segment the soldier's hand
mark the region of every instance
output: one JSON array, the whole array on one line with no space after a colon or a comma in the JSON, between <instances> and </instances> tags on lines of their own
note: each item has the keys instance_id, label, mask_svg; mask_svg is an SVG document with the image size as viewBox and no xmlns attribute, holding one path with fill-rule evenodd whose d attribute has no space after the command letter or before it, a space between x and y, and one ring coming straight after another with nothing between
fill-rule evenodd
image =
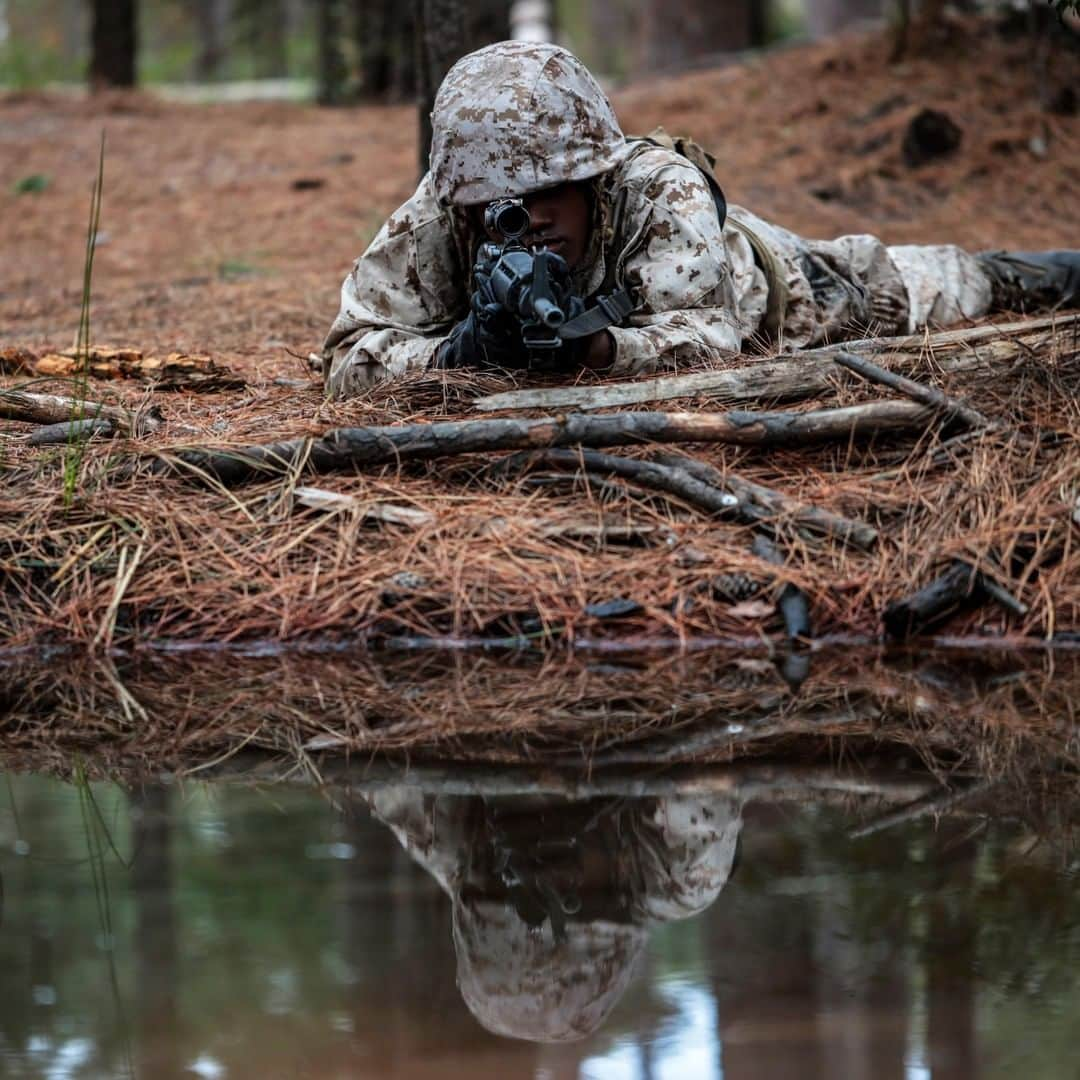
<instances>
[{"instance_id":1,"label":"soldier's hand","mask_svg":"<svg viewBox=\"0 0 1080 1080\"><path fill-rule=\"evenodd\" d=\"M521 340L520 328L515 319L497 303L492 301L481 288L472 295L469 314L456 325L438 351L436 366L442 368L522 368L528 364L528 356Z\"/></svg>"}]
</instances>

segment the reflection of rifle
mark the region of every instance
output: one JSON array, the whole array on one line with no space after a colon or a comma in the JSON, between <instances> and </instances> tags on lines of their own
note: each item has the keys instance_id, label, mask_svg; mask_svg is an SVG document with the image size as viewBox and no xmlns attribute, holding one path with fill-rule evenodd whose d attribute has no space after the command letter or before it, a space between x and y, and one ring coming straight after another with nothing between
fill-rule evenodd
<instances>
[{"instance_id":1,"label":"reflection of rifle","mask_svg":"<svg viewBox=\"0 0 1080 1080\"><path fill-rule=\"evenodd\" d=\"M502 243L487 242L480 246L474 271L476 286L486 305L500 307L520 322L522 343L530 350L556 350L562 343L559 331L569 316L569 270L563 258L542 246L529 251L520 240L531 225L528 211L519 199L503 199L492 203L485 209L485 225L489 232L502 237Z\"/></svg>"}]
</instances>

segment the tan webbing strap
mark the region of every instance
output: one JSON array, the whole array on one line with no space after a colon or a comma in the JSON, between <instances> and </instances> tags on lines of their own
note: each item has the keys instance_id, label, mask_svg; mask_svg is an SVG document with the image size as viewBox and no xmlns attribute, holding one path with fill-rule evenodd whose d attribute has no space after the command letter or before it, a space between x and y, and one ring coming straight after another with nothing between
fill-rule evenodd
<instances>
[{"instance_id":1,"label":"tan webbing strap","mask_svg":"<svg viewBox=\"0 0 1080 1080\"><path fill-rule=\"evenodd\" d=\"M783 326L790 295L783 266L771 249L757 233L744 223L729 217L728 224L746 238L754 254L755 260L765 276L768 290L766 309L760 330L771 339L776 340L779 336Z\"/></svg>"}]
</instances>

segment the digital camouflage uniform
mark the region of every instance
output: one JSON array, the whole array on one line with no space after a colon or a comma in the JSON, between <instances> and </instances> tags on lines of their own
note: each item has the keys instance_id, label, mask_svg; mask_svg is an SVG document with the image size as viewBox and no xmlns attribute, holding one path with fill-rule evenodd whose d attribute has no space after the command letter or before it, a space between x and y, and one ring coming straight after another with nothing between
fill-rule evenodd
<instances>
[{"instance_id":1,"label":"digital camouflage uniform","mask_svg":"<svg viewBox=\"0 0 1080 1080\"><path fill-rule=\"evenodd\" d=\"M482 238L472 232L464 208L577 180L593 185L593 226L586 255L573 274L576 292L587 301L626 284L639 306L622 324L609 328L615 347L612 374L627 375L740 351L744 341L758 334L785 348L801 348L844 337L909 332L930 323L944 325L981 316L991 307L991 282L975 257L954 246L887 246L870 235L845 236L833 241L809 241L733 205L722 227L709 185L700 169L674 149L624 137L605 94L579 60L556 45L506 41L470 54L454 65L439 90L433 114L432 167L411 198L391 216L343 283L340 311L324 343L322 358L328 388L336 397L359 393L380 380L431 365L450 328L468 312L475 247Z\"/></svg>"},{"instance_id":2,"label":"digital camouflage uniform","mask_svg":"<svg viewBox=\"0 0 1080 1080\"><path fill-rule=\"evenodd\" d=\"M451 900L459 988L472 1014L491 1032L545 1043L581 1039L597 1029L625 991L652 925L689 917L711 906L730 876L741 825L741 802L726 796L594 800L574 804L562 799L513 797L513 814L535 826L499 831L498 800L429 794L410 785L393 785L365 797L374 814L390 827L414 860L433 876ZM545 854L558 850L587 852L579 888L592 881L591 898L570 909L558 926L553 918L531 926L506 899L505 867L520 864L535 869L535 891L570 891L556 864L545 869Z\"/></svg>"}]
</instances>

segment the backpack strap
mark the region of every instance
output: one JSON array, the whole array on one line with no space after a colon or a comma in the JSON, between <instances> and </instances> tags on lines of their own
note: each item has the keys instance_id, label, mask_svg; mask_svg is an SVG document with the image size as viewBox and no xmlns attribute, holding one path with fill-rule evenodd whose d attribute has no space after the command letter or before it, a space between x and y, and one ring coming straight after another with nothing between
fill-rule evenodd
<instances>
[{"instance_id":1,"label":"backpack strap","mask_svg":"<svg viewBox=\"0 0 1080 1080\"><path fill-rule=\"evenodd\" d=\"M728 225L744 236L750 245L756 262L766 278L768 292L765 311L760 328L761 332L774 341L779 338L784 322L790 297L790 291L783 266L769 245L750 226L735 218L729 218Z\"/></svg>"}]
</instances>

